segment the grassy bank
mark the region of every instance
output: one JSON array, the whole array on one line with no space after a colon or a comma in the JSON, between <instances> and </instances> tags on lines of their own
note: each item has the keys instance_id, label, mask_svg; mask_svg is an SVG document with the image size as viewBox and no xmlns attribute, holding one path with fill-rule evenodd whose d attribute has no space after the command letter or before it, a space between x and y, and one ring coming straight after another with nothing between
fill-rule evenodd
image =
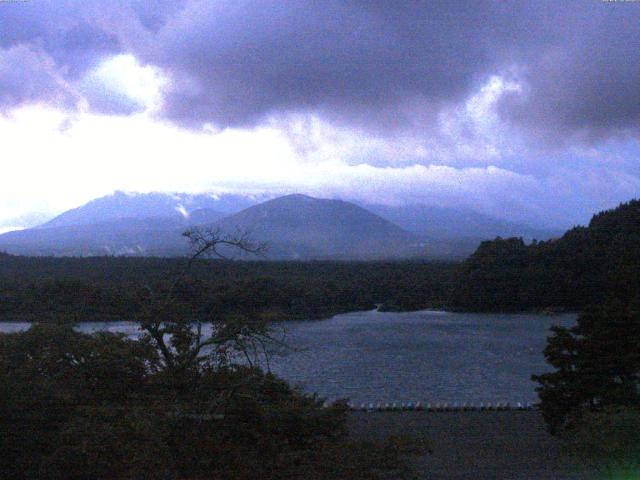
<instances>
[{"instance_id":1,"label":"grassy bank","mask_svg":"<svg viewBox=\"0 0 640 480\"><path fill-rule=\"evenodd\" d=\"M411 456L409 460L420 478L435 480L469 479L474 480L518 479L537 480L583 480L597 477L577 465L564 455L559 441L546 432L543 419L539 411L432 412L351 412L348 417L349 433L356 440L381 440L391 435L416 437L430 447L432 453Z\"/></svg>"}]
</instances>

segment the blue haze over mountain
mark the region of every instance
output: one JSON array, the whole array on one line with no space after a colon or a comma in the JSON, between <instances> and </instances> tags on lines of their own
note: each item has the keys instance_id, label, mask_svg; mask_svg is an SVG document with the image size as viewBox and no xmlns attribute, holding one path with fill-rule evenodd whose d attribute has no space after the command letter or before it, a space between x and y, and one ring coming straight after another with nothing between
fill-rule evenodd
<instances>
[{"instance_id":1,"label":"blue haze over mountain","mask_svg":"<svg viewBox=\"0 0 640 480\"><path fill-rule=\"evenodd\" d=\"M168 256L185 255L189 244L182 234L188 227L201 226L229 233L248 232L253 240L268 243L267 259L333 259L462 258L471 253L482 239L511 236L542 239L551 237L555 232L547 232L499 220L473 212L418 205L401 206L359 205L342 200L320 199L298 194L274 198L239 195L140 193L115 192L68 211L37 227L0 235L0 250L13 254L86 256L91 255L141 255Z\"/></svg>"},{"instance_id":2,"label":"blue haze over mountain","mask_svg":"<svg viewBox=\"0 0 640 480\"><path fill-rule=\"evenodd\" d=\"M223 231L249 231L255 238L268 242L270 255L279 258L318 258L363 259L390 258L420 256L427 254L426 242L418 236L409 232L355 204L341 200L317 199L305 195L295 194L281 197L248 208L217 223Z\"/></svg>"},{"instance_id":3,"label":"blue haze over mountain","mask_svg":"<svg viewBox=\"0 0 640 480\"><path fill-rule=\"evenodd\" d=\"M468 209L461 209L437 206L429 206L417 204L400 206L378 205L368 204L364 207L371 211L409 231L419 235L445 240L478 239L482 240L493 239L499 236L504 238L515 237L522 237L525 241L538 240L546 240L563 235L563 230L554 230L502 220Z\"/></svg>"},{"instance_id":4,"label":"blue haze over mountain","mask_svg":"<svg viewBox=\"0 0 640 480\"><path fill-rule=\"evenodd\" d=\"M7 233L0 236L0 248L10 253L30 255L62 255L76 256L99 255L142 255L169 256L185 254L188 245L181 234L189 225L210 224L231 213L236 212L259 201L249 196L203 194L199 195L152 193L147 194L116 192L114 194L96 199L80 207L70 210L35 228Z\"/></svg>"},{"instance_id":5,"label":"blue haze over mountain","mask_svg":"<svg viewBox=\"0 0 640 480\"><path fill-rule=\"evenodd\" d=\"M117 191L113 194L93 200L82 206L63 213L42 226L47 228L52 227L89 224L106 221L129 218L163 218L176 220L187 219L192 216L198 219L199 223L211 222L247 207L258 201L242 195L180 194L149 193L143 194Z\"/></svg>"}]
</instances>

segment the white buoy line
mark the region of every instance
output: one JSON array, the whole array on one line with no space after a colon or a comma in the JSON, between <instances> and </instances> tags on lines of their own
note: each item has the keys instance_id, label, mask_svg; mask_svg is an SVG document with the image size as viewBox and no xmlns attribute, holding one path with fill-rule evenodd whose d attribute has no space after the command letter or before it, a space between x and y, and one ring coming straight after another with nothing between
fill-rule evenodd
<instances>
[{"instance_id":1,"label":"white buoy line","mask_svg":"<svg viewBox=\"0 0 640 480\"><path fill-rule=\"evenodd\" d=\"M535 404L528 402L518 402L514 404L507 402L467 403L469 402L459 403L424 403L420 401L416 402L368 403L362 403L348 402L347 405L350 411L376 412L403 411L451 412L478 411L517 411L532 410L538 408ZM326 406L331 405L326 402Z\"/></svg>"}]
</instances>

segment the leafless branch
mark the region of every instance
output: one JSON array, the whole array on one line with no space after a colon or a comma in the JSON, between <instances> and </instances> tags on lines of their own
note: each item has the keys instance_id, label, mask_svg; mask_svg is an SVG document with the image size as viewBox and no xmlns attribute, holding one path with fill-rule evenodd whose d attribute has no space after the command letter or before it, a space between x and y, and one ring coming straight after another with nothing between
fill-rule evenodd
<instances>
[{"instance_id":1,"label":"leafless branch","mask_svg":"<svg viewBox=\"0 0 640 480\"><path fill-rule=\"evenodd\" d=\"M264 256L267 247L266 243L252 240L250 231L238 229L231 234L225 233L218 227L210 228L195 227L184 232L183 236L189 240L191 245L191 252L187 269L199 258L203 256L214 256L223 259L230 259L220 251L220 247L229 247L243 254L252 254L258 256Z\"/></svg>"},{"instance_id":2,"label":"leafless branch","mask_svg":"<svg viewBox=\"0 0 640 480\"><path fill-rule=\"evenodd\" d=\"M230 348L237 353L244 355L248 364L252 366L256 363L261 349L267 359L267 343L277 343L276 339L270 336L263 322L230 321L219 319L210 321L214 332L204 337L202 320L195 320L182 316L174 310L175 294L179 284L185 279L197 260L206 257L228 258L225 254L227 250L236 250L243 254L263 256L266 250L266 244L252 241L250 232L237 230L234 234L225 234L218 228L193 228L182 234L190 241L191 249L186 262L178 267L170 277L171 281L167 288L156 290L147 285L146 289L147 297L139 319L141 328L158 349L167 368L181 370L197 367L217 355L225 356L224 352L211 351L203 355L208 347Z\"/></svg>"}]
</instances>

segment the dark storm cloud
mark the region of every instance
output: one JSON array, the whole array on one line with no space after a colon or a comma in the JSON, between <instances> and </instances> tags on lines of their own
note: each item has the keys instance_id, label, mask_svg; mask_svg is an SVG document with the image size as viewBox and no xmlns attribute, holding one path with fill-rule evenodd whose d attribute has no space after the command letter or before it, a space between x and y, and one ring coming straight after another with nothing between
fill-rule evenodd
<instances>
[{"instance_id":1,"label":"dark storm cloud","mask_svg":"<svg viewBox=\"0 0 640 480\"><path fill-rule=\"evenodd\" d=\"M55 66L46 55L40 51L24 46L16 46L0 52L0 111L24 103L45 101L72 108L74 103L74 95L67 87L64 81L58 74Z\"/></svg>"},{"instance_id":2,"label":"dark storm cloud","mask_svg":"<svg viewBox=\"0 0 640 480\"><path fill-rule=\"evenodd\" d=\"M78 100L80 93L86 95L86 91L70 93L74 83L81 80L84 75L109 56L134 50L142 46L146 38L162 27L165 19L183 5L182 1L166 2L159 0L136 0L129 2L118 2L63 0L35 0L24 2L0 2L0 110L33 101L44 101L68 106ZM109 98L100 88L94 88L87 99L94 110L106 113L125 113L135 111L129 98Z\"/></svg>"},{"instance_id":3,"label":"dark storm cloud","mask_svg":"<svg viewBox=\"0 0 640 480\"><path fill-rule=\"evenodd\" d=\"M256 122L269 113L312 110L332 119L383 125L412 124L412 109L437 111L440 106L462 100L492 74L511 75L523 84L523 94L513 95L501 103L503 117L549 139L583 132L592 137L636 127L640 113L640 4L579 1L497 2L409 2L373 1L275 2L253 1L216 3L194 1L167 23L148 59L171 72L177 81L167 98L166 114L179 122L197 124L209 121L222 125L241 125Z\"/></svg>"},{"instance_id":4,"label":"dark storm cloud","mask_svg":"<svg viewBox=\"0 0 640 480\"><path fill-rule=\"evenodd\" d=\"M427 7L420 3L402 3L403 7L394 6L392 2L347 2L249 1L245 2L219 2L215 9L207 2L193 2L160 33L157 51L152 51L148 59L175 73L178 89L168 97L168 114L180 120L213 121L226 125L252 122L273 111L319 110L336 114L371 113L413 98L424 97L434 102L450 101L464 94L493 61L481 39L486 28L490 5L459 6L449 3Z\"/></svg>"},{"instance_id":5,"label":"dark storm cloud","mask_svg":"<svg viewBox=\"0 0 640 480\"><path fill-rule=\"evenodd\" d=\"M640 122L640 4L633 2L584 2L566 10L556 19L548 19L558 25L548 33L543 47L526 52L518 59L526 85L524 98L507 98L502 107L507 118L523 124L538 135L556 142L574 133L588 140L599 140L613 133L637 133Z\"/></svg>"},{"instance_id":6,"label":"dark storm cloud","mask_svg":"<svg viewBox=\"0 0 640 480\"><path fill-rule=\"evenodd\" d=\"M118 51L119 41L115 34L107 31L100 24L100 17L95 16L99 11L88 4L66 0L54 2L6 2L0 5L0 47L7 48L22 45L27 45L34 49L39 49L49 55L61 73L71 80L76 77L87 67L94 64L104 55Z\"/></svg>"},{"instance_id":7,"label":"dark storm cloud","mask_svg":"<svg viewBox=\"0 0 640 480\"><path fill-rule=\"evenodd\" d=\"M522 84L523 92L512 94L499 103L502 117L547 140L576 133L594 139L616 132L634 131L640 124L640 4L630 2L572 1L501 2L488 0L433 2L405 1L248 1L120 2L74 1L33 2L0 3L0 46L5 50L20 44L47 53L61 78L72 82L109 54L131 52L144 62L161 67L171 78L173 87L166 92L164 115L179 123L196 126L208 122L222 126L255 124L269 114L312 111L336 122L405 127L430 120L424 111L437 113L441 107L462 101L491 75L509 75ZM0 80L0 99L33 97L15 92L22 86ZM59 82L51 82L45 93L59 87Z\"/></svg>"},{"instance_id":8,"label":"dark storm cloud","mask_svg":"<svg viewBox=\"0 0 640 480\"><path fill-rule=\"evenodd\" d=\"M62 0L55 2L0 2L0 97L3 109L35 101L43 101L72 108L78 97L72 93L69 83L77 79L88 69L96 65L103 56L119 51L119 41L115 35L92 24L89 6L76 2Z\"/></svg>"}]
</instances>

